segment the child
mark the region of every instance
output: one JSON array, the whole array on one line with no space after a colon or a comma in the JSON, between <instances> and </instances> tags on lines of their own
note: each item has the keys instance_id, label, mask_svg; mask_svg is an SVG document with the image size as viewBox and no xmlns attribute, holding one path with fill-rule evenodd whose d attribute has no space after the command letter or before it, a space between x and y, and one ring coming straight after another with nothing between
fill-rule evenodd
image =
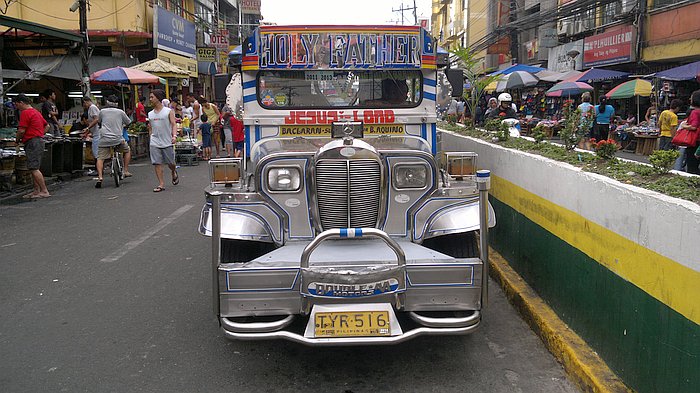
<instances>
[{"instance_id":1,"label":"child","mask_svg":"<svg viewBox=\"0 0 700 393\"><path fill-rule=\"evenodd\" d=\"M181 122L182 126L183 133L188 137L190 136L190 118L186 115L185 115Z\"/></svg>"},{"instance_id":2,"label":"child","mask_svg":"<svg viewBox=\"0 0 700 393\"><path fill-rule=\"evenodd\" d=\"M206 114L201 114L201 120L202 122L199 127L199 131L202 136L203 158L205 160L209 160L211 157L211 124L207 123L208 118Z\"/></svg>"},{"instance_id":3,"label":"child","mask_svg":"<svg viewBox=\"0 0 700 393\"><path fill-rule=\"evenodd\" d=\"M658 122L660 133L660 143L659 150L672 150L671 139L676 130L678 125L678 120L677 113L682 105L682 101L678 99L671 100L670 109L665 110L659 115Z\"/></svg>"}]
</instances>

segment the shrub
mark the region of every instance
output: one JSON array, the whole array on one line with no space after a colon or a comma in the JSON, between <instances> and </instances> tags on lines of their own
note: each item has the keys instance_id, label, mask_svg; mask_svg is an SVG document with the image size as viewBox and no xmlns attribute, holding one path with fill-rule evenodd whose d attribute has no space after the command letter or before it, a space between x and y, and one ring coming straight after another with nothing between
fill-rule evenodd
<instances>
[{"instance_id":1,"label":"shrub","mask_svg":"<svg viewBox=\"0 0 700 393\"><path fill-rule=\"evenodd\" d=\"M615 153L618 147L616 141L611 139L595 142L595 138L591 140L595 153L600 157L606 159L610 159L615 157Z\"/></svg>"},{"instance_id":2,"label":"shrub","mask_svg":"<svg viewBox=\"0 0 700 393\"><path fill-rule=\"evenodd\" d=\"M546 138L546 134L544 130L544 126L540 124L539 124L533 129L532 136L533 138L536 143L540 143L541 142Z\"/></svg>"},{"instance_id":3,"label":"shrub","mask_svg":"<svg viewBox=\"0 0 700 393\"><path fill-rule=\"evenodd\" d=\"M649 157L650 162L655 170L659 173L668 173L673 166L680 153L675 150L655 150Z\"/></svg>"}]
</instances>

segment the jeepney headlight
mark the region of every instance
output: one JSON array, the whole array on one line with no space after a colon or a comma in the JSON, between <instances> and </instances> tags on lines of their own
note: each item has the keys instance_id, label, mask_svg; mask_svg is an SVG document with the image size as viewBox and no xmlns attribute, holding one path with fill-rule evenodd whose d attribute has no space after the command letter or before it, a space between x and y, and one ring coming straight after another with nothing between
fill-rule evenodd
<instances>
[{"instance_id":1,"label":"jeepney headlight","mask_svg":"<svg viewBox=\"0 0 700 393\"><path fill-rule=\"evenodd\" d=\"M273 167L268 170L267 179L268 186L271 191L296 191L300 189L301 179L300 169L296 167Z\"/></svg>"},{"instance_id":2,"label":"jeepney headlight","mask_svg":"<svg viewBox=\"0 0 700 393\"><path fill-rule=\"evenodd\" d=\"M428 172L427 166L422 164L400 164L395 166L394 171L393 181L395 189L418 189L425 188L427 184Z\"/></svg>"}]
</instances>

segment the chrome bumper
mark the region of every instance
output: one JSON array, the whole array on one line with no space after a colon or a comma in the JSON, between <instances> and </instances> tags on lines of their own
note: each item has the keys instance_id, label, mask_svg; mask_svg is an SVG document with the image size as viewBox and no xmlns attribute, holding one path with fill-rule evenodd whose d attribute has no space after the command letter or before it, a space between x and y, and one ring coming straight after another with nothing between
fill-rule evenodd
<instances>
[{"instance_id":1,"label":"chrome bumper","mask_svg":"<svg viewBox=\"0 0 700 393\"><path fill-rule=\"evenodd\" d=\"M418 327L404 332L400 335L383 337L350 337L328 338L311 338L282 329L292 323L295 316L290 315L273 322L264 322L242 323L232 321L227 318L220 317L221 328L226 338L233 340L269 340L282 339L314 347L325 346L391 345L401 343L419 336L430 335L465 335L473 332L479 327L481 320L481 315L479 311L474 311L472 315L462 318L437 318L427 317L414 312L407 313L412 320L425 326Z\"/></svg>"}]
</instances>

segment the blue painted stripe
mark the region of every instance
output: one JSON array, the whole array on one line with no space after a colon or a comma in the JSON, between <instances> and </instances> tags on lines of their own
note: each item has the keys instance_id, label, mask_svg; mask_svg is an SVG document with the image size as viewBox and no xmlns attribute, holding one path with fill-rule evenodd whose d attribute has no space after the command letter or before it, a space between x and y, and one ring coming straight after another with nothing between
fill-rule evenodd
<instances>
[{"instance_id":1,"label":"blue painted stripe","mask_svg":"<svg viewBox=\"0 0 700 393\"><path fill-rule=\"evenodd\" d=\"M424 92L424 98L427 100L431 101L435 101L436 97L436 95L432 93Z\"/></svg>"},{"instance_id":2,"label":"blue painted stripe","mask_svg":"<svg viewBox=\"0 0 700 393\"><path fill-rule=\"evenodd\" d=\"M250 126L246 125L245 127L244 125L245 133L245 153L247 157L250 157L251 140L250 139Z\"/></svg>"},{"instance_id":3,"label":"blue painted stripe","mask_svg":"<svg viewBox=\"0 0 700 393\"><path fill-rule=\"evenodd\" d=\"M437 154L437 138L436 123L432 123L431 126L431 136L432 140L431 147L432 154L435 155Z\"/></svg>"},{"instance_id":4,"label":"blue painted stripe","mask_svg":"<svg viewBox=\"0 0 700 393\"><path fill-rule=\"evenodd\" d=\"M255 127L255 140L256 142L261 140L261 126L257 125Z\"/></svg>"},{"instance_id":5,"label":"blue painted stripe","mask_svg":"<svg viewBox=\"0 0 700 393\"><path fill-rule=\"evenodd\" d=\"M256 81L254 80L250 80L252 81L244 82L243 85L243 89L245 89L254 88L256 85Z\"/></svg>"},{"instance_id":6,"label":"blue painted stripe","mask_svg":"<svg viewBox=\"0 0 700 393\"><path fill-rule=\"evenodd\" d=\"M362 228L355 228L355 236L358 237L362 237L363 235Z\"/></svg>"},{"instance_id":7,"label":"blue painted stripe","mask_svg":"<svg viewBox=\"0 0 700 393\"><path fill-rule=\"evenodd\" d=\"M343 238L348 237L348 229L346 228L340 228L340 237Z\"/></svg>"},{"instance_id":8,"label":"blue painted stripe","mask_svg":"<svg viewBox=\"0 0 700 393\"><path fill-rule=\"evenodd\" d=\"M256 101L256 94L250 94L252 95L248 95L244 96L244 103L255 101Z\"/></svg>"},{"instance_id":9,"label":"blue painted stripe","mask_svg":"<svg viewBox=\"0 0 700 393\"><path fill-rule=\"evenodd\" d=\"M436 80L429 79L425 78L424 81L425 85L435 87L436 85Z\"/></svg>"},{"instance_id":10,"label":"blue painted stripe","mask_svg":"<svg viewBox=\"0 0 700 393\"><path fill-rule=\"evenodd\" d=\"M422 138L427 140L427 125L424 123L422 123L421 126L421 136Z\"/></svg>"}]
</instances>

